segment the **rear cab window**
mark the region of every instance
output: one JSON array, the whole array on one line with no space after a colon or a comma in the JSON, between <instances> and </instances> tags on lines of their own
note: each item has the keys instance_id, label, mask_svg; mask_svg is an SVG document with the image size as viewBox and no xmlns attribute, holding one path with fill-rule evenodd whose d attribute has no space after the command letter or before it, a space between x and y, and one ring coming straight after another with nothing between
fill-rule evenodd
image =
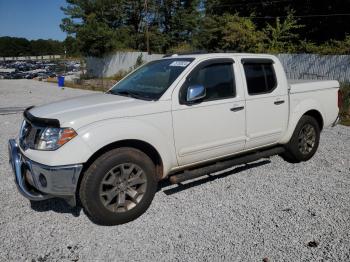
<instances>
[{"instance_id":1,"label":"rear cab window","mask_svg":"<svg viewBox=\"0 0 350 262\"><path fill-rule=\"evenodd\" d=\"M277 80L273 64L273 60L269 59L252 59L248 58L246 59L242 59L242 62L245 74L248 92L249 95L256 95L267 94L273 92L277 86Z\"/></svg>"}]
</instances>

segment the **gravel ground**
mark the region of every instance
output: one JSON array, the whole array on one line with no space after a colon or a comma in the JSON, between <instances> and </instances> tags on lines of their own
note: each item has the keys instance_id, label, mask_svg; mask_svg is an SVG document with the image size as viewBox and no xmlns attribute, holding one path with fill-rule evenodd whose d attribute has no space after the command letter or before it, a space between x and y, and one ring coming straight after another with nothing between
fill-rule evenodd
<instances>
[{"instance_id":1,"label":"gravel ground","mask_svg":"<svg viewBox=\"0 0 350 262\"><path fill-rule=\"evenodd\" d=\"M313 159L305 163L290 165L277 156L248 165L234 168L218 174L193 181L182 186L169 186L163 183L148 211L138 219L128 224L112 227L104 227L93 224L80 208L71 208L61 200L50 200L31 204L18 193L8 164L7 147L7 140L17 135L22 114L0 115L0 208L0 261L89 261L104 260L127 261L304 261L350 261L350 128L340 126L325 130L322 134L319 150ZM83 94L87 91L69 89L59 90L55 85L27 80L0 80L0 107L25 107Z\"/></svg>"}]
</instances>

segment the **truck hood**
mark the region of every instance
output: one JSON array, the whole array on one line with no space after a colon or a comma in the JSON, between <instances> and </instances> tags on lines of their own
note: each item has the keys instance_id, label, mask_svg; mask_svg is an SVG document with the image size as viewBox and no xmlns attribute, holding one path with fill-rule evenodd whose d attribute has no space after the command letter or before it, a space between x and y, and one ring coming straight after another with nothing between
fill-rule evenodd
<instances>
[{"instance_id":1,"label":"truck hood","mask_svg":"<svg viewBox=\"0 0 350 262\"><path fill-rule=\"evenodd\" d=\"M60 101L45 105L32 108L29 112L36 117L58 119L60 122L61 127L71 127L77 130L81 127L94 122L108 119L126 117L130 117L147 114L156 113L165 110L164 106L158 106L163 103L160 101L146 101L117 95L98 93Z\"/></svg>"}]
</instances>

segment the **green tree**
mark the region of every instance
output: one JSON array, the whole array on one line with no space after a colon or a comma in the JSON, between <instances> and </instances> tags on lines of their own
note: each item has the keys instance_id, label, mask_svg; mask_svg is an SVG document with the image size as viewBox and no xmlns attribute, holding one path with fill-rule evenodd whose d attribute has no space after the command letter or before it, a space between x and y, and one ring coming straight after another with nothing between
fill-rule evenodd
<instances>
[{"instance_id":1,"label":"green tree","mask_svg":"<svg viewBox=\"0 0 350 262\"><path fill-rule=\"evenodd\" d=\"M350 53L350 35L345 35L347 36L343 39L345 40L334 40L332 39L324 43L320 44L316 44L310 41L305 40L301 41L297 51L301 53L315 53L323 55L349 55Z\"/></svg>"},{"instance_id":2,"label":"green tree","mask_svg":"<svg viewBox=\"0 0 350 262\"><path fill-rule=\"evenodd\" d=\"M5 36L6 37L0 37L0 56L5 56L3 57L12 56L21 56L30 55L31 53L31 48L30 41L24 38L9 37Z\"/></svg>"},{"instance_id":3,"label":"green tree","mask_svg":"<svg viewBox=\"0 0 350 262\"><path fill-rule=\"evenodd\" d=\"M62 42L55 40L48 39L48 40L39 39L30 41L24 38L8 37L0 37L0 56L19 56L42 55L59 55L64 53L63 50L64 50Z\"/></svg>"},{"instance_id":4,"label":"green tree","mask_svg":"<svg viewBox=\"0 0 350 262\"><path fill-rule=\"evenodd\" d=\"M87 19L85 25L79 28L76 33L78 44L83 55L100 57L114 50L118 47L116 32L112 29L108 27L105 23L99 22L95 15L91 14Z\"/></svg>"},{"instance_id":5,"label":"green tree","mask_svg":"<svg viewBox=\"0 0 350 262\"><path fill-rule=\"evenodd\" d=\"M198 26L200 14L199 9L200 0L133 0L129 1L123 0L67 0L67 6L62 9L67 17L62 20L61 27L62 30L72 35L76 35L79 48L84 55L100 56L117 49L127 49L146 50L146 30L148 27L151 51L164 52L169 48L180 43L192 43L192 37ZM100 38L95 32L99 32ZM147 9L145 4L147 1Z\"/></svg>"},{"instance_id":6,"label":"green tree","mask_svg":"<svg viewBox=\"0 0 350 262\"><path fill-rule=\"evenodd\" d=\"M77 40L77 45L82 54L88 56L101 56L118 48L125 46L120 39L118 41L118 30L125 35L125 31L121 30L124 22L125 16L121 7L125 1L123 0L93 0L89 1L81 0L66 0L68 5L61 8L67 17L62 20L61 29L71 35L75 35Z\"/></svg>"},{"instance_id":7,"label":"green tree","mask_svg":"<svg viewBox=\"0 0 350 262\"><path fill-rule=\"evenodd\" d=\"M72 57L76 57L80 55L78 47L78 44L76 38L72 36L67 36L65 40L63 42L64 50L66 55Z\"/></svg>"},{"instance_id":8,"label":"green tree","mask_svg":"<svg viewBox=\"0 0 350 262\"><path fill-rule=\"evenodd\" d=\"M31 55L52 55L63 54L64 52L64 50L62 42L55 40L50 39L46 40L42 39L37 39L39 40L34 40L30 41L31 51Z\"/></svg>"},{"instance_id":9,"label":"green tree","mask_svg":"<svg viewBox=\"0 0 350 262\"><path fill-rule=\"evenodd\" d=\"M273 22L276 17L285 17L291 10L295 10L295 16L299 16L301 23L306 26L299 31L301 37L317 43L321 43L333 39L340 40L344 39L345 35L350 33L350 26L345 26L350 24L350 10L350 0L335 0L331 1L327 0L279 0L275 1L239 0L205 0L205 11L207 15L222 15L225 13L233 14L238 13L244 17L248 17L253 13L257 17L253 19L258 29L264 28L266 24Z\"/></svg>"},{"instance_id":10,"label":"green tree","mask_svg":"<svg viewBox=\"0 0 350 262\"><path fill-rule=\"evenodd\" d=\"M286 18L281 22L281 18L276 18L274 25L268 24L264 30L266 35L267 45L266 51L274 53L287 52L295 51L294 44L299 44L299 35L295 32L299 29L304 27L304 25L300 25L294 17L293 12L290 12Z\"/></svg>"},{"instance_id":11,"label":"green tree","mask_svg":"<svg viewBox=\"0 0 350 262\"><path fill-rule=\"evenodd\" d=\"M220 16L215 15L205 17L201 23L201 26L198 34L196 35L195 42L196 47L210 51L223 51L227 50L241 52L259 52L262 50L265 37L264 33L256 29L256 27L251 20L252 19L239 17L238 14L233 15L227 14Z\"/></svg>"},{"instance_id":12,"label":"green tree","mask_svg":"<svg viewBox=\"0 0 350 262\"><path fill-rule=\"evenodd\" d=\"M201 15L199 10L199 6L201 1L197 0L187 0L183 1L179 0L175 1L169 0L160 1L159 9L158 11L160 15L158 20L154 21L159 24L162 31L167 37L167 42L163 49L165 51L174 46L188 44L192 44L193 35L197 32L200 21Z\"/></svg>"},{"instance_id":13,"label":"green tree","mask_svg":"<svg viewBox=\"0 0 350 262\"><path fill-rule=\"evenodd\" d=\"M349 11L350 0L335 0L331 3L325 0L310 0L305 3L300 0L290 1L220 0L78 0L67 0L67 6L62 9L66 15L61 24L62 30L75 37L77 47L84 56L102 56L115 50L147 50L146 39L149 39L150 52L162 52L201 49L212 50L229 50L253 52L312 52L331 53L348 52L348 40L345 33L349 31L345 26L347 20L350 24L350 16L328 16L329 12L343 13ZM314 13L322 15L313 17Z\"/></svg>"}]
</instances>

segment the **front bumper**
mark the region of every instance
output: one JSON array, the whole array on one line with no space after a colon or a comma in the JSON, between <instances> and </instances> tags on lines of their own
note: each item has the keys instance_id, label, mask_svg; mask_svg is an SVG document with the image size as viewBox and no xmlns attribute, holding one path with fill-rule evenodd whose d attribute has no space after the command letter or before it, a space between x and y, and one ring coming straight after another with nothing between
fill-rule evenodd
<instances>
[{"instance_id":1,"label":"front bumper","mask_svg":"<svg viewBox=\"0 0 350 262\"><path fill-rule=\"evenodd\" d=\"M82 168L82 164L59 166L48 166L37 163L25 157L21 152L15 140L11 138L8 143L9 157L9 161L15 176L15 182L20 193L29 200L38 201L48 199L54 197L59 197L65 199L70 205L75 206L76 204L75 194L79 178Z\"/></svg>"}]
</instances>

